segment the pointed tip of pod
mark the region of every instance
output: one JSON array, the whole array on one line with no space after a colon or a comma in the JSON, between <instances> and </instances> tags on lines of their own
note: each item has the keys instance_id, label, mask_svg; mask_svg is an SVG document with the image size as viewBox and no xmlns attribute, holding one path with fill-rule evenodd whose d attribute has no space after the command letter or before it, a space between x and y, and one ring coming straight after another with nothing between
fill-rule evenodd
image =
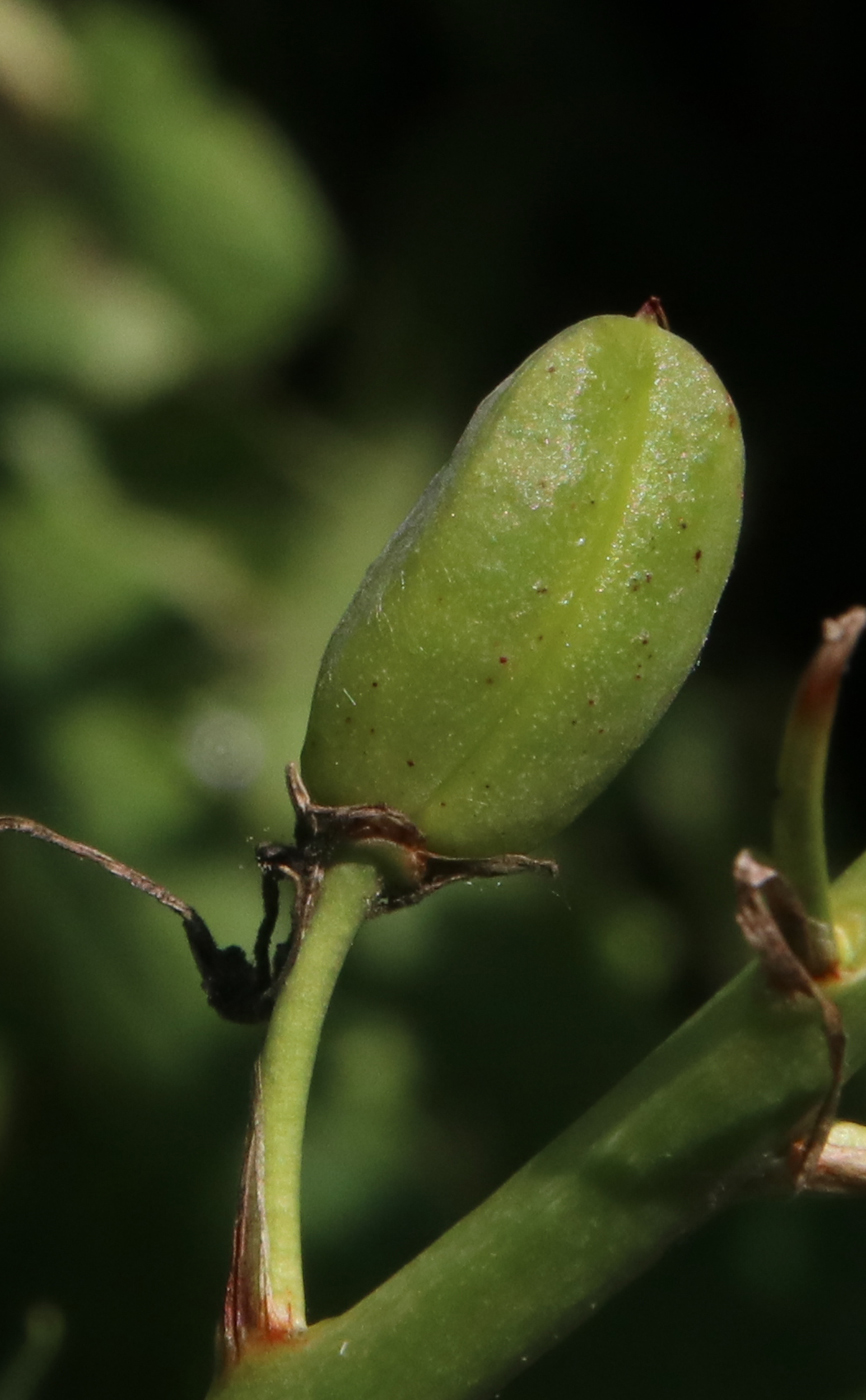
<instances>
[{"instance_id":1,"label":"pointed tip of pod","mask_svg":"<svg viewBox=\"0 0 866 1400\"><path fill-rule=\"evenodd\" d=\"M667 331L670 330L670 324L660 298L656 296L651 296L646 300L635 314L635 319L648 321Z\"/></svg>"},{"instance_id":2,"label":"pointed tip of pod","mask_svg":"<svg viewBox=\"0 0 866 1400\"><path fill-rule=\"evenodd\" d=\"M305 779L317 801L336 804L383 802L408 814L442 853L474 855L532 848L564 826L605 785L652 728L695 663L731 565L739 528L743 451L737 415L721 382L696 350L661 326L657 316L599 316L570 327L536 352L481 405L446 466L371 568L329 644L320 670L302 762Z\"/></svg>"}]
</instances>

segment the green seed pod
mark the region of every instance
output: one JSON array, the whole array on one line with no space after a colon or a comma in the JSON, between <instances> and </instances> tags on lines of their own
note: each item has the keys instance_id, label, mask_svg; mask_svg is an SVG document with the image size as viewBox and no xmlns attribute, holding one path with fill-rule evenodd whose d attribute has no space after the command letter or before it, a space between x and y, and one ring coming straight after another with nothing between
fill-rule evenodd
<instances>
[{"instance_id":1,"label":"green seed pod","mask_svg":"<svg viewBox=\"0 0 866 1400\"><path fill-rule=\"evenodd\" d=\"M736 411L714 371L689 344L646 319L602 315L568 328L539 350L480 405L447 466L439 473L369 571L327 646L319 674L302 759L303 776L316 802L331 805L384 803L405 813L425 832L431 850L463 856L531 849L562 828L600 791L648 734L695 663L732 563L740 519L743 447Z\"/></svg>"}]
</instances>

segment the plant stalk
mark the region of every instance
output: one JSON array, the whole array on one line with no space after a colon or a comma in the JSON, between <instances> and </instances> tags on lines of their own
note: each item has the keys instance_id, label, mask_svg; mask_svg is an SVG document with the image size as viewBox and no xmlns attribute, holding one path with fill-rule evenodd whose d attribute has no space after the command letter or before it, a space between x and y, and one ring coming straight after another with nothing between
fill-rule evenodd
<instances>
[{"instance_id":1,"label":"plant stalk","mask_svg":"<svg viewBox=\"0 0 866 1400\"><path fill-rule=\"evenodd\" d=\"M276 1002L257 1071L252 1120L224 1323L226 1361L236 1361L248 1347L263 1339L288 1341L302 1333L306 1327L301 1246L300 1184L303 1136L309 1090L323 1022L338 974L378 886L379 876L370 864L340 864L327 873L295 964Z\"/></svg>"},{"instance_id":2,"label":"plant stalk","mask_svg":"<svg viewBox=\"0 0 866 1400\"><path fill-rule=\"evenodd\" d=\"M276 1347L250 1354L211 1394L227 1400L406 1400L461 1400L494 1395L503 1383L594 1312L606 1299L652 1263L670 1243L765 1176L783 1188L794 1181L785 1161L792 1138L807 1131L830 1077L824 1030L813 1003L770 993L757 966L737 977L591 1110L439 1240L344 1315L314 1325L294 1348ZM848 1037L848 1074L866 1062L866 971L861 969L824 988L843 1011ZM862 922L866 904L866 858L843 877L845 919ZM849 943L859 942L859 930L851 927Z\"/></svg>"}]
</instances>

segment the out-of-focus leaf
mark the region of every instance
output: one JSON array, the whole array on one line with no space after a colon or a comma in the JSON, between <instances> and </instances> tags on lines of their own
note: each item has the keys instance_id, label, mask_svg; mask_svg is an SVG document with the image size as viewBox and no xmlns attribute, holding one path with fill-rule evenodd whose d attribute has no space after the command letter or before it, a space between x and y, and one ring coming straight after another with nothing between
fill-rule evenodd
<instances>
[{"instance_id":1,"label":"out-of-focus leaf","mask_svg":"<svg viewBox=\"0 0 866 1400\"><path fill-rule=\"evenodd\" d=\"M187 34L168 19L130 7L95 5L78 12L73 34L32 0L0 0L0 92L25 118L41 118L37 139L23 141L13 128L3 172L9 203L0 220L0 368L19 382L69 386L78 394L117 406L145 401L187 380L207 364L235 363L295 340L331 292L341 258L335 224L310 174L290 145L252 109L222 94L209 79Z\"/></svg>"},{"instance_id":2,"label":"out-of-focus leaf","mask_svg":"<svg viewBox=\"0 0 866 1400\"><path fill-rule=\"evenodd\" d=\"M237 609L243 605L248 584L242 570L214 537L199 527L131 504L117 494L102 467L96 447L83 423L66 410L43 400L18 405L0 426L0 442L21 486L0 517L0 588L6 596L0 653L15 672L43 673L85 648L116 634L150 612L166 607L204 626L212 636L230 637Z\"/></svg>"},{"instance_id":3,"label":"out-of-focus leaf","mask_svg":"<svg viewBox=\"0 0 866 1400\"><path fill-rule=\"evenodd\" d=\"M81 79L72 42L50 12L29 0L0 0L0 92L26 113L47 118L62 118L75 111L81 98Z\"/></svg>"},{"instance_id":4,"label":"out-of-focus leaf","mask_svg":"<svg viewBox=\"0 0 866 1400\"><path fill-rule=\"evenodd\" d=\"M89 100L81 134L95 153L105 206L130 246L158 269L195 310L213 353L233 360L296 335L328 291L339 259L335 227L312 179L287 141L251 110L215 91L186 35L167 19L129 7L94 5L80 14L77 28L89 84Z\"/></svg>"},{"instance_id":5,"label":"out-of-focus leaf","mask_svg":"<svg viewBox=\"0 0 866 1400\"><path fill-rule=\"evenodd\" d=\"M90 225L56 203L33 202L21 205L0 229L0 367L20 379L66 384L97 399L121 404L144 399L185 379L201 358L202 337L190 312L146 268L122 261L106 248Z\"/></svg>"},{"instance_id":6,"label":"out-of-focus leaf","mask_svg":"<svg viewBox=\"0 0 866 1400\"><path fill-rule=\"evenodd\" d=\"M171 736L143 706L131 704L116 697L95 696L70 707L57 716L44 737L53 777L75 793L83 824L95 840L116 849L131 850L146 843L158 829L165 840L178 839L195 818L196 797Z\"/></svg>"},{"instance_id":7,"label":"out-of-focus leaf","mask_svg":"<svg viewBox=\"0 0 866 1400\"><path fill-rule=\"evenodd\" d=\"M383 1209L396 1191L406 1193L409 1182L420 1173L415 1159L421 1123L417 1083L421 1066L420 1052L408 1027L392 1016L382 1014L352 1017L330 1038L322 1072L323 1081L310 1119L303 1163L305 1228L308 1233L331 1245L347 1232L362 1230L372 1211Z\"/></svg>"}]
</instances>

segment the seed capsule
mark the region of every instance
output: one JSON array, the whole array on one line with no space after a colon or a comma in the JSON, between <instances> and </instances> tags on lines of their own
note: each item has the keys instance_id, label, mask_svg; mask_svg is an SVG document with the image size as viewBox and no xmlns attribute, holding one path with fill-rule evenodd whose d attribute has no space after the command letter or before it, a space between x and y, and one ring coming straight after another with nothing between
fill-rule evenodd
<instances>
[{"instance_id":1,"label":"seed capsule","mask_svg":"<svg viewBox=\"0 0 866 1400\"><path fill-rule=\"evenodd\" d=\"M736 410L714 371L687 342L645 319L602 315L570 327L536 352L480 405L454 453L368 572L326 649L319 674L302 759L303 778L316 802L335 805L382 802L405 813L425 832L431 849L457 856L532 849L565 826L601 790L651 730L696 661L732 562L740 521L743 447Z\"/></svg>"}]
</instances>

